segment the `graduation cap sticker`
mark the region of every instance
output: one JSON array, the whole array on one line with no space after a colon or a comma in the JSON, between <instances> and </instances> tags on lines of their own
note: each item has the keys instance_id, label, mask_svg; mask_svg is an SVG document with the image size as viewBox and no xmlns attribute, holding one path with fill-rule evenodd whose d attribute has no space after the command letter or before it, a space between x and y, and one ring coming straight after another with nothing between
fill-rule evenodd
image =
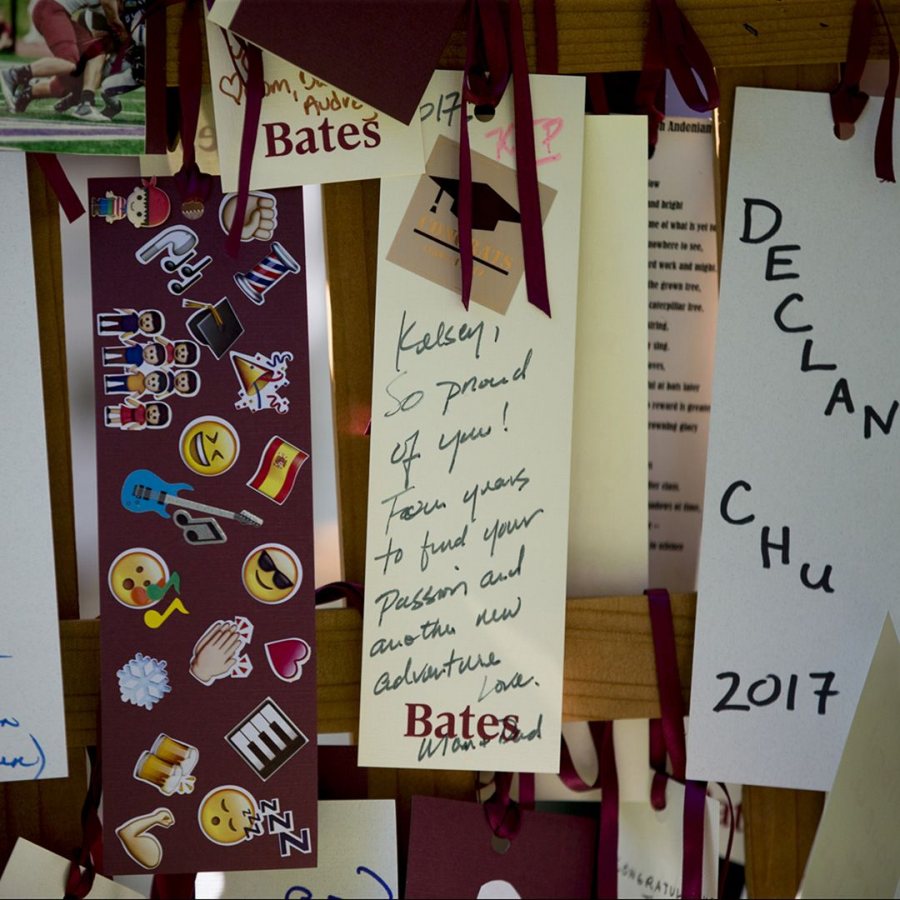
<instances>
[{"instance_id":1,"label":"graduation cap sticker","mask_svg":"<svg viewBox=\"0 0 900 900\"><path fill-rule=\"evenodd\" d=\"M460 290L458 211L459 196L458 162L460 145L442 135L436 142L426 165L426 174L420 178L387 256L388 261L455 292ZM504 315L522 279L524 268L515 171L483 154L472 152L473 270L472 300ZM542 212L546 217L557 191L541 184L539 188Z\"/></svg>"},{"instance_id":2,"label":"graduation cap sticker","mask_svg":"<svg viewBox=\"0 0 900 900\"><path fill-rule=\"evenodd\" d=\"M208 347L216 359L221 359L243 333L244 329L228 299L222 298L214 304L188 300L183 301L183 307L198 310L186 321L186 326L193 337L200 343Z\"/></svg>"}]
</instances>

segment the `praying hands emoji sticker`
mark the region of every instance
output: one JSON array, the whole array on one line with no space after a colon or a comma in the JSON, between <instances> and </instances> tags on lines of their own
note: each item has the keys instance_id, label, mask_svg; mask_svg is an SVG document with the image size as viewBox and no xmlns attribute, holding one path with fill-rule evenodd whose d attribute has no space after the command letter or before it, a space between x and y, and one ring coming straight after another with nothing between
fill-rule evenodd
<instances>
[{"instance_id":1,"label":"praying hands emoji sticker","mask_svg":"<svg viewBox=\"0 0 900 900\"><path fill-rule=\"evenodd\" d=\"M157 827L168 828L174 824L175 820L171 810L164 808L158 808L151 813L135 817L117 828L116 833L125 851L134 862L146 869L154 869L162 862L163 848L155 835L149 833L150 829Z\"/></svg>"},{"instance_id":2,"label":"praying hands emoji sticker","mask_svg":"<svg viewBox=\"0 0 900 900\"><path fill-rule=\"evenodd\" d=\"M189 667L190 673L206 687L225 677L238 678L248 677L252 670L252 664L247 656L242 652L252 639L253 626L246 618L238 616L231 620L218 620L209 626L195 645Z\"/></svg>"}]
</instances>

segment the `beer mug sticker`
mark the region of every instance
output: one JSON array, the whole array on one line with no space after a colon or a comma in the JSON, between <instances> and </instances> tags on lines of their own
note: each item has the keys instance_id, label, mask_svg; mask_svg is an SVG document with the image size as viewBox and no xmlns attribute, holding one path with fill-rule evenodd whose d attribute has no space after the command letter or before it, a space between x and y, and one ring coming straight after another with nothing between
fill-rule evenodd
<instances>
[{"instance_id":1,"label":"beer mug sticker","mask_svg":"<svg viewBox=\"0 0 900 900\"><path fill-rule=\"evenodd\" d=\"M142 752L135 766L133 777L154 787L165 796L193 793L196 779L192 774L199 760L199 752L197 748L161 732L154 742L149 751Z\"/></svg>"}]
</instances>

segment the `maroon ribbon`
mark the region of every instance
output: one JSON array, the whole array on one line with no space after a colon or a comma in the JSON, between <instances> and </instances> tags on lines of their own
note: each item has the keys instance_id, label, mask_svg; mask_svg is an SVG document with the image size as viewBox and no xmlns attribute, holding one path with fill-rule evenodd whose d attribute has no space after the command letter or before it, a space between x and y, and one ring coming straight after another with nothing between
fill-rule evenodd
<instances>
[{"instance_id":1,"label":"maroon ribbon","mask_svg":"<svg viewBox=\"0 0 900 900\"><path fill-rule=\"evenodd\" d=\"M152 880L150 896L151 900L192 900L195 896L195 883L196 875L192 873L186 874L162 874L156 873Z\"/></svg>"},{"instance_id":2,"label":"maroon ribbon","mask_svg":"<svg viewBox=\"0 0 900 900\"><path fill-rule=\"evenodd\" d=\"M555 0L533 0L535 23L536 49L536 70L538 74L555 75L559 73L558 52L558 41Z\"/></svg>"},{"instance_id":3,"label":"maroon ribbon","mask_svg":"<svg viewBox=\"0 0 900 900\"><path fill-rule=\"evenodd\" d=\"M873 0L856 0L848 39L847 58L841 80L831 93L830 99L835 132L838 137L851 137L853 132L852 127L860 116L868 100L868 95L860 90L860 82L868 56L874 27L874 13ZM900 69L900 60L888 21L880 0L874 0L874 5L879 11L887 34L889 49L889 75L876 133L874 156L876 176L883 181L895 183L893 163L893 125L895 97Z\"/></svg>"},{"instance_id":4,"label":"maroon ribbon","mask_svg":"<svg viewBox=\"0 0 900 900\"><path fill-rule=\"evenodd\" d=\"M512 782L514 777L512 773L496 772L493 779L495 791L483 804L485 815L491 831L496 837L512 841L516 837L521 827L521 809L533 809L535 793L533 773L523 773L519 775L519 801L514 800L511 795ZM479 788L488 786L479 784Z\"/></svg>"},{"instance_id":5,"label":"maroon ribbon","mask_svg":"<svg viewBox=\"0 0 900 900\"><path fill-rule=\"evenodd\" d=\"M212 187L210 176L202 172L196 162L195 143L201 98L202 82L202 48L200 22L202 14L200 0L186 0L183 10L179 38L178 68L179 72L180 128L182 148L182 165L175 178L182 200L183 212L187 212L190 204L197 204L202 215L202 204L208 199Z\"/></svg>"},{"instance_id":6,"label":"maroon ribbon","mask_svg":"<svg viewBox=\"0 0 900 900\"><path fill-rule=\"evenodd\" d=\"M668 777L665 767L666 752L671 762L673 779L684 784L682 894L685 900L702 897L703 854L706 792L706 781L686 781L686 753L684 729L685 712L678 668L673 619L668 591L661 589L648 589L647 594L653 640L661 715L661 719L651 723L651 764L655 771L650 800L657 809L665 807L665 783Z\"/></svg>"},{"instance_id":7,"label":"maroon ribbon","mask_svg":"<svg viewBox=\"0 0 900 900\"><path fill-rule=\"evenodd\" d=\"M69 222L72 223L85 213L85 208L79 196L72 186L57 156L49 153L30 153L29 155L36 161L54 193Z\"/></svg>"},{"instance_id":8,"label":"maroon ribbon","mask_svg":"<svg viewBox=\"0 0 900 900\"><path fill-rule=\"evenodd\" d=\"M102 829L98 813L101 794L101 768L99 747L88 747L87 752L90 768L89 784L81 812L82 834L82 847L73 854L66 882L64 900L79 900L87 896L93 886L96 872L103 869L102 846Z\"/></svg>"},{"instance_id":9,"label":"maroon ribbon","mask_svg":"<svg viewBox=\"0 0 900 900\"><path fill-rule=\"evenodd\" d=\"M167 146L166 123L166 5L159 2L150 2L147 6L146 14L145 81L145 112L146 130L145 145L147 154L161 154L166 152Z\"/></svg>"},{"instance_id":10,"label":"maroon ribbon","mask_svg":"<svg viewBox=\"0 0 900 900\"><path fill-rule=\"evenodd\" d=\"M618 782L613 737L613 721L588 723L598 763L598 771L593 783L584 781L575 768L571 755L564 737L561 742L561 758L559 778L572 791L583 792L595 789L599 786L602 792L597 852L597 866L595 874L595 893L598 898L617 898L618 876Z\"/></svg>"},{"instance_id":11,"label":"maroon ribbon","mask_svg":"<svg viewBox=\"0 0 900 900\"><path fill-rule=\"evenodd\" d=\"M337 581L319 587L315 591L315 602L316 606L342 599L346 600L348 608L356 609L362 617L364 613L364 598L363 585L357 582Z\"/></svg>"},{"instance_id":12,"label":"maroon ribbon","mask_svg":"<svg viewBox=\"0 0 900 900\"><path fill-rule=\"evenodd\" d=\"M250 179L264 92L263 64L261 51L257 46L235 36L244 53L247 64L247 79L244 87L245 105L238 174L237 197L234 217L225 244L226 253L233 258L238 254L248 199Z\"/></svg>"},{"instance_id":13,"label":"maroon ribbon","mask_svg":"<svg viewBox=\"0 0 900 900\"><path fill-rule=\"evenodd\" d=\"M472 183L471 152L468 128L469 104L495 109L501 99L512 74L514 82L514 124L517 186L520 212L526 286L529 301L549 316L550 312L533 132L533 116L521 11L519 0L508 0L508 40L498 0L469 0L466 61L463 81L460 135L460 193L458 207L462 303L467 310L470 302L473 271L472 231Z\"/></svg>"},{"instance_id":14,"label":"maroon ribbon","mask_svg":"<svg viewBox=\"0 0 900 900\"><path fill-rule=\"evenodd\" d=\"M707 112L719 106L719 88L713 64L702 42L674 0L651 0L642 71L636 95L637 112L648 115L649 139L651 153L657 142L659 124L664 118L663 104L666 69L670 71L682 97L690 108L698 112ZM702 91L696 80L702 83Z\"/></svg>"}]
</instances>

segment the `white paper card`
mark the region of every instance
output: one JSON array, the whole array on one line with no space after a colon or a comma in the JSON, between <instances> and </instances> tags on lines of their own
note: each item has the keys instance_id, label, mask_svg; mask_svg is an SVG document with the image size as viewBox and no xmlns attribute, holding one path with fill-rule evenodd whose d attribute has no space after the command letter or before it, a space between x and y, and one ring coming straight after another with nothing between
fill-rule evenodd
<instances>
[{"instance_id":1,"label":"white paper card","mask_svg":"<svg viewBox=\"0 0 900 900\"><path fill-rule=\"evenodd\" d=\"M646 339L647 199L646 120L641 117L590 116L586 118L582 204L581 243L588 250L580 257L570 497L567 596L572 597L640 594L647 586L647 482Z\"/></svg>"},{"instance_id":2,"label":"white paper card","mask_svg":"<svg viewBox=\"0 0 900 900\"><path fill-rule=\"evenodd\" d=\"M315 897L356 898L390 898L399 897L395 805L394 800L368 800L364 801L320 801L318 805L318 866L311 869L255 871L199 874L196 883L196 897L200 900L216 900L220 898L261 898L282 897L298 900Z\"/></svg>"},{"instance_id":3,"label":"white paper card","mask_svg":"<svg viewBox=\"0 0 900 900\"><path fill-rule=\"evenodd\" d=\"M23 838L19 837L0 880L0 900L38 900L50 897L60 897L64 895L71 862L62 857ZM91 889L85 900L127 900L143 897L139 893L102 876L96 875Z\"/></svg>"},{"instance_id":4,"label":"white paper card","mask_svg":"<svg viewBox=\"0 0 900 900\"><path fill-rule=\"evenodd\" d=\"M20 153L0 153L0 182L5 186L0 207L0 233L4 234L4 326L0 331L0 356L4 361L0 381L3 401L0 405L0 495L3 499L4 588L0 600L0 781L18 781L67 776L67 764L55 574L49 493L46 439L25 156Z\"/></svg>"},{"instance_id":5,"label":"white paper card","mask_svg":"<svg viewBox=\"0 0 900 900\"><path fill-rule=\"evenodd\" d=\"M828 797L808 861L801 889L803 898L853 897L878 898L891 896L900 877L900 771L897 764L900 754L900 645L889 616L885 623L853 720L832 790Z\"/></svg>"},{"instance_id":6,"label":"white paper card","mask_svg":"<svg viewBox=\"0 0 900 900\"><path fill-rule=\"evenodd\" d=\"M421 173L424 169L421 127L417 118L408 126L338 90L272 53L262 51L265 85L251 175L251 189L259 189ZM234 35L208 20L206 32L209 51L210 73L223 191L236 191L245 105L244 82L247 70L246 61Z\"/></svg>"},{"instance_id":7,"label":"white paper card","mask_svg":"<svg viewBox=\"0 0 900 900\"><path fill-rule=\"evenodd\" d=\"M475 273L471 308L466 312L459 299L454 192L458 192L458 135L460 73L436 72L423 101L428 176L382 181L373 388L360 744L360 765L515 771L557 771L560 735L572 401L583 136L582 83L570 78L532 77L531 84L552 319L526 301L512 146L512 97L509 89L491 122L470 121L474 188L488 195L474 229Z\"/></svg>"},{"instance_id":8,"label":"white paper card","mask_svg":"<svg viewBox=\"0 0 900 900\"><path fill-rule=\"evenodd\" d=\"M687 772L693 778L820 790L830 787L886 611L900 612L900 556L896 549L900 468L896 463L900 433L897 336L900 331L900 253L900 187L877 182L873 169L873 146L880 101L871 98L849 142L833 137L828 95L739 88L735 107L700 568Z\"/></svg>"},{"instance_id":9,"label":"white paper card","mask_svg":"<svg viewBox=\"0 0 900 900\"><path fill-rule=\"evenodd\" d=\"M649 456L650 584L677 592L694 592L699 552L718 293L714 134L711 121L670 117L661 123L656 151L649 165L649 280L648 338Z\"/></svg>"},{"instance_id":10,"label":"white paper card","mask_svg":"<svg viewBox=\"0 0 900 900\"><path fill-rule=\"evenodd\" d=\"M666 788L667 804L665 810L655 811L648 801L641 803L620 802L618 832L618 897L624 900L638 900L649 897L680 897L682 884L684 787L671 781ZM712 798L707 798L704 825L702 898L714 898L718 896L719 827L719 802Z\"/></svg>"}]
</instances>

